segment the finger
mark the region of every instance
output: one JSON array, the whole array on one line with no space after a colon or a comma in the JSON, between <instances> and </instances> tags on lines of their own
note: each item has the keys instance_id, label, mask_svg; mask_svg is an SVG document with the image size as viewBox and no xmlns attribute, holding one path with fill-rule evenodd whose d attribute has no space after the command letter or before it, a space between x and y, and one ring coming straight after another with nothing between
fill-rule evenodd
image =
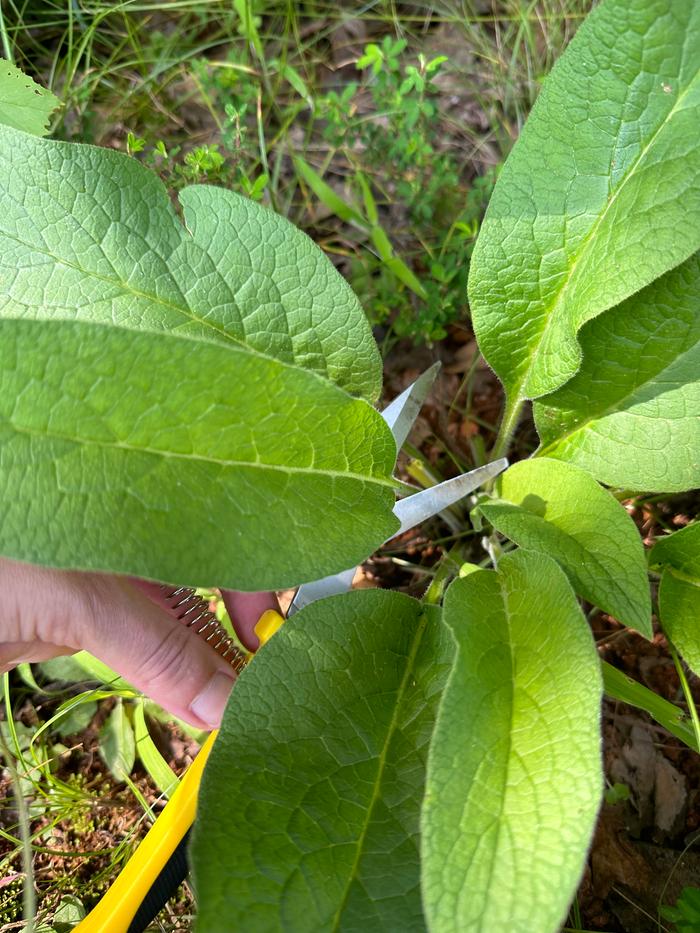
<instances>
[{"instance_id":1,"label":"finger","mask_svg":"<svg viewBox=\"0 0 700 933\"><path fill-rule=\"evenodd\" d=\"M125 579L106 575L60 571L0 558L0 591L4 595L0 607L0 664L6 668L22 660L39 660L84 648L116 670L127 680L174 714L201 728L218 727L236 673L205 641L157 606Z\"/></svg>"},{"instance_id":2,"label":"finger","mask_svg":"<svg viewBox=\"0 0 700 933\"><path fill-rule=\"evenodd\" d=\"M5 642L0 645L0 674L8 672L21 663L39 663L61 655L69 655L74 653L74 648L49 643L33 642Z\"/></svg>"},{"instance_id":3,"label":"finger","mask_svg":"<svg viewBox=\"0 0 700 933\"><path fill-rule=\"evenodd\" d=\"M65 623L70 614L67 610L66 595L70 590L70 581L65 574L0 557L0 592L2 596L0 603L0 669L4 674L20 663L44 661L59 655L72 653L75 649L70 640L69 626Z\"/></svg>"},{"instance_id":4,"label":"finger","mask_svg":"<svg viewBox=\"0 0 700 933\"><path fill-rule=\"evenodd\" d=\"M246 653L239 648L216 617L216 613L210 608L207 600L197 595L196 590L188 587L176 588L171 585L167 586L138 578L128 577L132 584L157 605L182 624L192 628L215 651L221 656L238 672L246 662Z\"/></svg>"},{"instance_id":5,"label":"finger","mask_svg":"<svg viewBox=\"0 0 700 933\"><path fill-rule=\"evenodd\" d=\"M82 646L111 666L133 685L174 714L201 728L211 729L218 727L236 675L232 669L205 641L175 619L126 579L99 575L84 575L89 578L92 619L86 620Z\"/></svg>"},{"instance_id":6,"label":"finger","mask_svg":"<svg viewBox=\"0 0 700 933\"><path fill-rule=\"evenodd\" d=\"M276 595L271 592L251 592L247 593L231 590L222 590L222 595L234 629L241 643L250 651L256 651L260 644L259 640L253 629L263 613L271 609L277 612L281 611Z\"/></svg>"}]
</instances>

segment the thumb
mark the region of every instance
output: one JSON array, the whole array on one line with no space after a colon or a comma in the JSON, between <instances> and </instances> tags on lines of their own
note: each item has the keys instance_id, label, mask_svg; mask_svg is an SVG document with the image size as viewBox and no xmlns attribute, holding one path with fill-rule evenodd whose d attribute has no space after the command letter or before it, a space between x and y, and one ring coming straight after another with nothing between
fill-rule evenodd
<instances>
[{"instance_id":1,"label":"thumb","mask_svg":"<svg viewBox=\"0 0 700 933\"><path fill-rule=\"evenodd\" d=\"M73 620L84 630L79 644L113 668L134 686L172 713L200 728L209 730L218 727L236 675L233 669L202 639L149 598L144 591L123 578L88 574L90 616L82 626L77 618Z\"/></svg>"}]
</instances>

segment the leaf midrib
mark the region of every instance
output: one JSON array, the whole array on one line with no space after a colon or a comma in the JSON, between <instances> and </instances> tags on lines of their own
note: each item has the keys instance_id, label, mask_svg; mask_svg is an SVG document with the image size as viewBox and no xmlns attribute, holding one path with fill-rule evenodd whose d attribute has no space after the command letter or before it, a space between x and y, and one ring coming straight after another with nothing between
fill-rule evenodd
<instances>
[{"instance_id":1,"label":"leaf midrib","mask_svg":"<svg viewBox=\"0 0 700 933\"><path fill-rule=\"evenodd\" d=\"M303 474L341 479L350 479L387 488L395 489L395 484L392 480L348 471L333 470L326 468L297 467L248 461L226 460L195 454L185 454L154 448L136 446L120 442L102 441L68 435L52 431L42 431L21 427L7 421L10 428L16 433L47 440L61 440L81 446L115 450L122 450L134 453L143 453L164 459L188 460L217 466L223 468L247 468L291 474Z\"/></svg>"},{"instance_id":2,"label":"leaf midrib","mask_svg":"<svg viewBox=\"0 0 700 933\"><path fill-rule=\"evenodd\" d=\"M528 355L528 363L524 376L518 385L514 394L520 402L531 396L522 395L523 388L530 379L534 364L542 350L545 336L552 325L557 308L560 306L573 279L581 261L586 255L598 229L629 180L635 176L636 170L644 158L677 111L680 104L694 87L700 74L700 68L695 74L651 137L646 145L631 164L618 186L608 199L604 209L598 216L584 239L578 252L549 308L537 342Z\"/></svg>"},{"instance_id":3,"label":"leaf midrib","mask_svg":"<svg viewBox=\"0 0 700 933\"><path fill-rule=\"evenodd\" d=\"M502 602L505 621L508 634L508 648L510 659L510 677L508 682L510 689L510 726L507 739L508 745L502 782L503 792L500 796L500 806L496 821L496 839L492 848L484 901L487 905L493 902L492 888L496 878L494 867L497 857L500 853L501 839L506 823L504 816L510 783L509 779L511 770L515 716L515 697L516 669L514 649L514 641L512 635L513 622L511 616L509 601L509 594L504 576L497 572L497 576ZM498 892L494 900L500 899Z\"/></svg>"},{"instance_id":4,"label":"leaf midrib","mask_svg":"<svg viewBox=\"0 0 700 933\"><path fill-rule=\"evenodd\" d=\"M29 250L45 256L58 264L74 270L88 277L105 283L121 291L123 295L144 299L152 303L179 313L190 321L212 330L219 336L255 355L278 362L278 358L265 353L227 331L224 327L219 327L211 321L196 314L191 308L175 303L153 293L139 289L118 278L113 278L95 271L86 269L77 263L56 255L49 250L38 246L4 230L0 230L0 239L5 238L13 241ZM235 297L226 282L225 284L230 294L232 304L236 304ZM160 257L167 269L168 273L172 277L167 261L164 257ZM161 333L161 331L149 330L148 333ZM122 328L128 330L138 330L132 327ZM111 264L109 257L104 257ZM102 297L101 301L109 300ZM101 323L95 319L94 323ZM197 339L193 336L189 339Z\"/></svg>"},{"instance_id":5,"label":"leaf midrib","mask_svg":"<svg viewBox=\"0 0 700 933\"><path fill-rule=\"evenodd\" d=\"M389 749L392 740L398 728L398 717L414 667L417 654L428 623L428 613L424 610L420 616L394 707L383 745L379 756L376 776L372 790L371 798L366 810L366 816L360 834L357 839L355 857L346 881L346 885L337 909L332 919L330 929L335 933L339 930L341 916L346 906L352 884L356 877L370 825L373 811L379 799Z\"/></svg>"},{"instance_id":6,"label":"leaf midrib","mask_svg":"<svg viewBox=\"0 0 700 933\"><path fill-rule=\"evenodd\" d=\"M698 340L661 369L655 371L649 379L637 384L624 396L617 399L606 408L586 418L564 433L559 435L546 446L536 452L536 457L546 457L548 452L553 451L561 444L570 440L577 434L586 430L593 429L592 426L611 415L629 413L629 407L635 403L635 397L639 391L644 389L653 384L656 379L683 361L686 356L697 352L700 340ZM539 403L545 405L544 401Z\"/></svg>"}]
</instances>

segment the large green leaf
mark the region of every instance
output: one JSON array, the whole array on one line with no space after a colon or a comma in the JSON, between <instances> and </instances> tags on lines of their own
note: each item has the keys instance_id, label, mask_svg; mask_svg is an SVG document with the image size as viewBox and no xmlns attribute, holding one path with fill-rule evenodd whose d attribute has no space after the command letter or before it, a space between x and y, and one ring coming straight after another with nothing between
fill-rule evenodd
<instances>
[{"instance_id":1,"label":"large green leaf","mask_svg":"<svg viewBox=\"0 0 700 933\"><path fill-rule=\"evenodd\" d=\"M34 80L5 59L0 58L0 124L41 136L48 132L48 121L51 113L60 106L60 102L51 92L37 84Z\"/></svg>"},{"instance_id":2,"label":"large green leaf","mask_svg":"<svg viewBox=\"0 0 700 933\"><path fill-rule=\"evenodd\" d=\"M555 390L577 371L581 354L575 335L583 323L623 300L700 248L700 11L700 3L663 0L603 0L589 16L553 70L498 180L471 261L469 291L474 325L482 352L505 384L511 405Z\"/></svg>"},{"instance_id":3,"label":"large green leaf","mask_svg":"<svg viewBox=\"0 0 700 933\"><path fill-rule=\"evenodd\" d=\"M395 456L394 439L380 416L366 401L355 399L316 374L250 352L239 346L184 339L167 331L157 334L74 321L0 319L0 486L3 491L0 554L53 566L110 570L190 584L214 583L238 589L272 589L323 576L359 562L396 529L391 473Z\"/></svg>"},{"instance_id":4,"label":"large green leaf","mask_svg":"<svg viewBox=\"0 0 700 933\"><path fill-rule=\"evenodd\" d=\"M620 503L586 472L567 463L543 458L518 462L498 478L496 489L499 499L482 502L481 512L502 533L521 546L549 554L561 565L576 592L626 625L636 629L648 637L652 636L650 595L644 551L639 534L631 518Z\"/></svg>"},{"instance_id":5,"label":"large green leaf","mask_svg":"<svg viewBox=\"0 0 700 933\"><path fill-rule=\"evenodd\" d=\"M681 574L700 581L700 521L696 521L679 530L656 541L649 555L649 562L652 567L670 565Z\"/></svg>"},{"instance_id":6,"label":"large green leaf","mask_svg":"<svg viewBox=\"0 0 700 933\"><path fill-rule=\"evenodd\" d=\"M374 401L381 387L381 360L358 300L330 262L306 235L268 209L224 189L195 185L179 194L187 227L180 222L159 178L132 159L111 150L39 139L2 127L0 145L0 316L93 320L125 328L178 333L195 339L214 341L318 372L352 393Z\"/></svg>"},{"instance_id":7,"label":"large green leaf","mask_svg":"<svg viewBox=\"0 0 700 933\"><path fill-rule=\"evenodd\" d=\"M692 669L700 675L700 520L674 533L659 539L650 552L649 561L651 566L661 568L662 573L658 596L660 621L663 629Z\"/></svg>"},{"instance_id":8,"label":"large green leaf","mask_svg":"<svg viewBox=\"0 0 700 933\"><path fill-rule=\"evenodd\" d=\"M262 650L237 683L204 775L191 851L199 908L199 929L211 933L233 929L261 931L417 931L425 929L419 887L419 815L424 783L425 759L439 697L454 648L440 622L440 613L399 594L375 590L357 592L313 603L290 620Z\"/></svg>"},{"instance_id":9,"label":"large green leaf","mask_svg":"<svg viewBox=\"0 0 700 933\"><path fill-rule=\"evenodd\" d=\"M536 424L541 437L543 454L578 464L609 485L651 491L680 491L700 486L700 253L680 265L636 295L582 327L579 337L584 356L582 368L569 383L534 405Z\"/></svg>"},{"instance_id":10,"label":"large green leaf","mask_svg":"<svg viewBox=\"0 0 700 933\"><path fill-rule=\"evenodd\" d=\"M446 595L444 617L458 644L457 658L443 696L430 749L422 823L423 893L427 919L431 933L553 933L558 930L580 879L601 796L602 780L599 719L602 690L600 668L591 634L567 580L555 562L543 555L525 551L503 556L496 571L479 571L453 583Z\"/></svg>"}]
</instances>

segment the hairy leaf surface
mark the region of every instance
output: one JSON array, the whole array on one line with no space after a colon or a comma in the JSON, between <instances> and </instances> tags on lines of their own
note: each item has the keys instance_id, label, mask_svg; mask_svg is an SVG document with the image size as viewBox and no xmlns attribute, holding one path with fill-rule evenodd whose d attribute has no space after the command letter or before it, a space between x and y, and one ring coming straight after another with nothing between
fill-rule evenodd
<instances>
[{"instance_id":1,"label":"hairy leaf surface","mask_svg":"<svg viewBox=\"0 0 700 933\"><path fill-rule=\"evenodd\" d=\"M45 135L48 131L48 121L51 114L60 106L60 102L51 92L37 84L34 80L5 59L0 58L0 124L40 136Z\"/></svg>"},{"instance_id":2,"label":"hairy leaf surface","mask_svg":"<svg viewBox=\"0 0 700 933\"><path fill-rule=\"evenodd\" d=\"M608 485L648 491L671 492L695 488L700 485L700 254L695 254L679 267L667 273L638 294L583 327L579 336L583 354L582 368L568 384L535 404L534 411L544 455L578 464Z\"/></svg>"},{"instance_id":3,"label":"hairy leaf surface","mask_svg":"<svg viewBox=\"0 0 700 933\"><path fill-rule=\"evenodd\" d=\"M381 361L368 324L356 296L317 246L292 224L262 206L222 188L194 186L180 193L187 229L180 221L159 178L132 159L108 149L39 139L4 128L0 133L0 317L77 318L133 329L175 333L203 341L213 341L318 372L351 393L374 401L381 387Z\"/></svg>"},{"instance_id":4,"label":"hairy leaf surface","mask_svg":"<svg viewBox=\"0 0 700 933\"><path fill-rule=\"evenodd\" d=\"M696 674L700 674L700 521L696 521L682 529L658 540L650 552L649 561L651 566L663 568L658 597L660 621L664 631Z\"/></svg>"},{"instance_id":5,"label":"hairy leaf surface","mask_svg":"<svg viewBox=\"0 0 700 933\"><path fill-rule=\"evenodd\" d=\"M542 554L521 551L502 557L497 571L479 571L453 583L445 598L444 617L457 642L458 655L443 695L430 749L422 820L423 892L430 933L554 933L560 928L582 872L602 792L602 775L599 724L602 689L600 667L591 634L566 577L554 561Z\"/></svg>"},{"instance_id":6,"label":"hairy leaf surface","mask_svg":"<svg viewBox=\"0 0 700 933\"><path fill-rule=\"evenodd\" d=\"M631 518L620 503L586 472L567 463L543 458L517 462L498 479L496 489L499 499L483 502L480 509L495 528L522 547L547 553L559 563L578 594L649 638L652 634L650 596L644 552L639 534Z\"/></svg>"},{"instance_id":7,"label":"hairy leaf surface","mask_svg":"<svg viewBox=\"0 0 700 933\"><path fill-rule=\"evenodd\" d=\"M354 399L318 375L250 352L241 347L187 340L167 332L156 334L74 321L0 319L0 486L3 490L0 526L0 554L52 566L110 570L186 584L214 583L235 589L272 590L342 570L359 561L396 530L391 472L395 456L394 440L380 415L363 400Z\"/></svg>"},{"instance_id":8,"label":"hairy leaf surface","mask_svg":"<svg viewBox=\"0 0 700 933\"><path fill-rule=\"evenodd\" d=\"M552 392L577 372L581 355L575 334L585 322L630 296L700 248L700 26L700 4L660 0L603 0L590 14L551 73L521 135L503 169L490 202L471 263L469 289L473 321L482 352L504 383L511 402Z\"/></svg>"},{"instance_id":9,"label":"hairy leaf surface","mask_svg":"<svg viewBox=\"0 0 700 933\"><path fill-rule=\"evenodd\" d=\"M198 928L209 933L239 929L270 931L418 931L425 930L419 887L419 814L424 785L425 759L439 697L454 649L437 611L396 593L373 590L356 592L315 602L294 616L262 650L237 683L204 775L192 850L199 909Z\"/></svg>"}]
</instances>

